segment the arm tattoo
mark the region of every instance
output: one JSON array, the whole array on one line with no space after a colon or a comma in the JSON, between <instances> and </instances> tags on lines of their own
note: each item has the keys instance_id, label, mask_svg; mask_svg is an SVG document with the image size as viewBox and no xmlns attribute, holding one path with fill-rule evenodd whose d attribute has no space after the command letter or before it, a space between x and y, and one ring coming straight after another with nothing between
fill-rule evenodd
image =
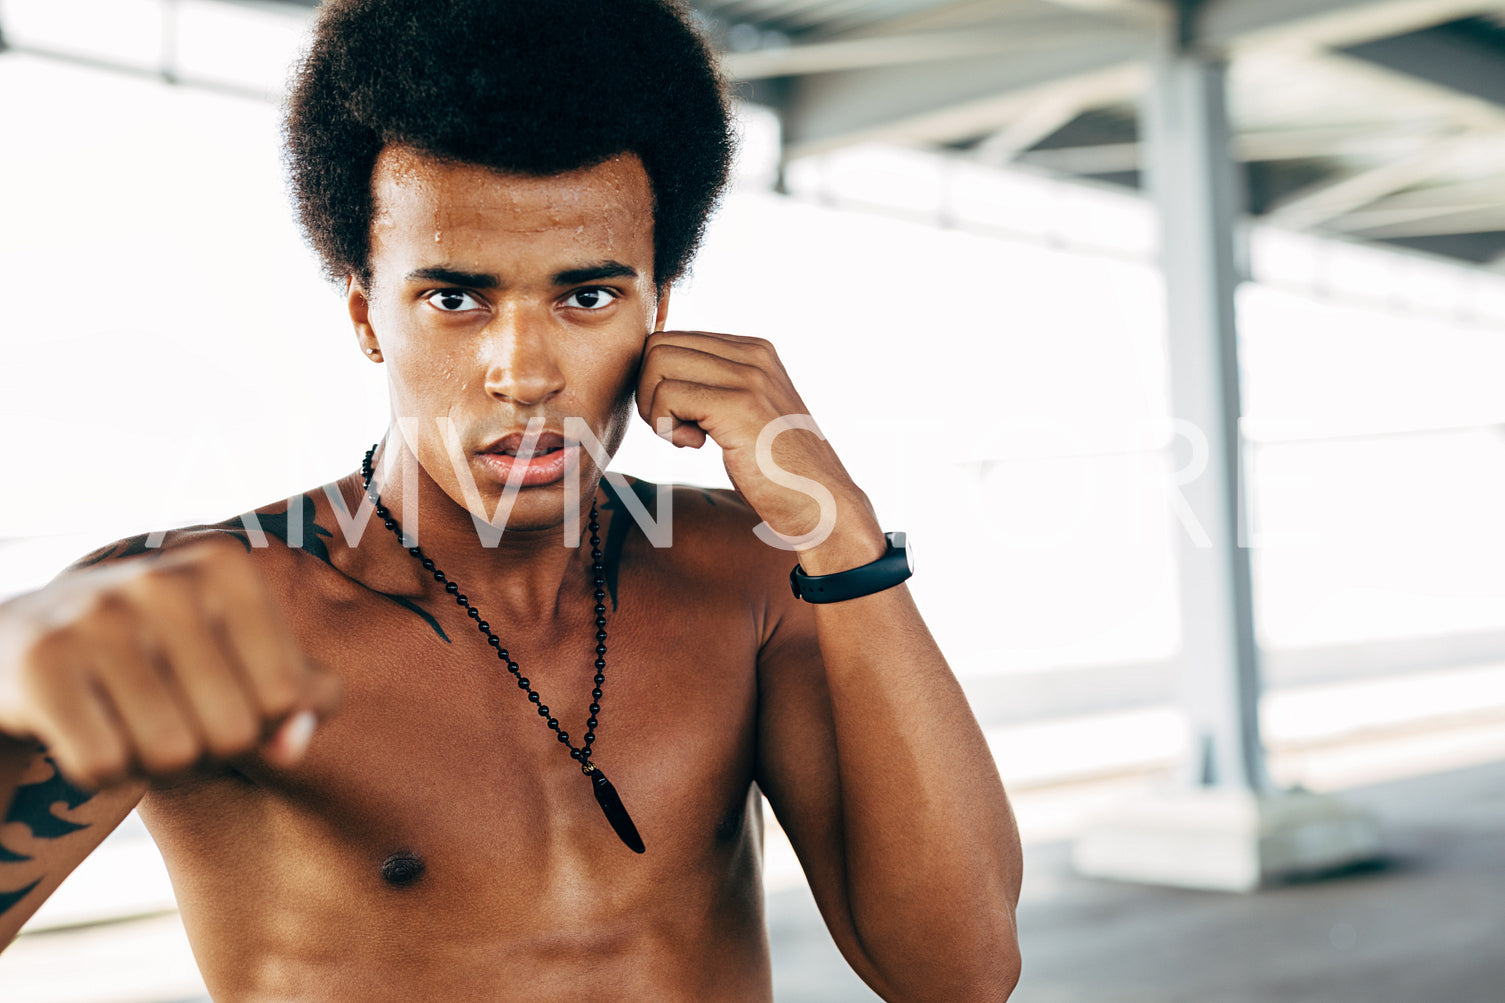
<instances>
[{"instance_id":1,"label":"arm tattoo","mask_svg":"<svg viewBox=\"0 0 1505 1003\"><path fill-rule=\"evenodd\" d=\"M20 901L36 887L40 884L42 879L38 878L31 883L18 890L11 892L0 892L0 915L2 915Z\"/></svg>"},{"instance_id":2,"label":"arm tattoo","mask_svg":"<svg viewBox=\"0 0 1505 1003\"><path fill-rule=\"evenodd\" d=\"M21 823L30 829L35 839L56 839L88 827L70 822L53 814L52 807L61 802L67 809L75 809L90 800L94 794L70 783L62 776L53 760L49 756L44 758L53 771L52 776L44 780L22 785L17 788L11 807L4 819L5 823Z\"/></svg>"},{"instance_id":3,"label":"arm tattoo","mask_svg":"<svg viewBox=\"0 0 1505 1003\"><path fill-rule=\"evenodd\" d=\"M88 567L110 560L142 555L154 552L146 546L147 533L110 544L97 550L74 562L68 570L76 570Z\"/></svg>"},{"instance_id":4,"label":"arm tattoo","mask_svg":"<svg viewBox=\"0 0 1505 1003\"><path fill-rule=\"evenodd\" d=\"M93 794L70 783L62 777L51 757L43 757L54 772L47 779L19 786L16 790L13 802L4 819L5 824L18 823L26 826L37 839L56 839L89 827L65 820L52 813L53 806L60 803L69 809L77 808L92 798ZM38 878L27 885L15 891L0 891L0 915L4 914L28 895L44 879ZM0 863L24 862L33 858L0 846Z\"/></svg>"}]
</instances>

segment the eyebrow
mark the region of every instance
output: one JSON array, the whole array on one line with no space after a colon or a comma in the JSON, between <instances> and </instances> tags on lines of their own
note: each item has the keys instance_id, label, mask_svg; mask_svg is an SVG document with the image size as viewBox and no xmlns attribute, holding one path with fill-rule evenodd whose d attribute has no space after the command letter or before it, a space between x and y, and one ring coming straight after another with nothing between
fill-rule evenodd
<instances>
[{"instance_id":1,"label":"eyebrow","mask_svg":"<svg viewBox=\"0 0 1505 1003\"><path fill-rule=\"evenodd\" d=\"M500 279L496 274L470 273L440 266L415 269L406 274L406 280L410 282L423 281L477 288L494 289L501 285Z\"/></svg>"},{"instance_id":2,"label":"eyebrow","mask_svg":"<svg viewBox=\"0 0 1505 1003\"><path fill-rule=\"evenodd\" d=\"M413 270L406 275L407 282L434 282L457 286L485 289L494 289L501 286L501 278L495 274L466 272L441 266L433 266ZM639 273L635 268L616 260L607 260L576 268L562 270L554 274L553 283L558 286L574 285L614 278L636 278Z\"/></svg>"},{"instance_id":3,"label":"eyebrow","mask_svg":"<svg viewBox=\"0 0 1505 1003\"><path fill-rule=\"evenodd\" d=\"M554 283L561 286L578 284L614 278L636 278L638 274L637 270L626 264L613 260L608 260L578 268L564 270L554 274Z\"/></svg>"}]
</instances>

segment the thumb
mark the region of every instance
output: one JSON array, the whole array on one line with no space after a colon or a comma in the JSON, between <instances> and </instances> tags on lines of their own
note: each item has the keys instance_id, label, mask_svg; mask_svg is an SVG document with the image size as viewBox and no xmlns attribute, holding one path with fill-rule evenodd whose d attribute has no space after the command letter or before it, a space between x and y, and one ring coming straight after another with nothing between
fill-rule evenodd
<instances>
[{"instance_id":1,"label":"thumb","mask_svg":"<svg viewBox=\"0 0 1505 1003\"><path fill-rule=\"evenodd\" d=\"M321 669L315 669L308 677L299 709L289 714L262 745L262 752L276 765L290 767L302 760L320 723L334 712L340 703L341 683L337 677Z\"/></svg>"}]
</instances>

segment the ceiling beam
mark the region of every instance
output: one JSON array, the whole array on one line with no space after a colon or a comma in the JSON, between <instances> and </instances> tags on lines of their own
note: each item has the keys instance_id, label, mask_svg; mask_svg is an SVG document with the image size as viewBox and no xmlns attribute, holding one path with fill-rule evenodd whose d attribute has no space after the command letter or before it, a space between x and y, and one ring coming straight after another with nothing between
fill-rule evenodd
<instances>
[{"instance_id":1,"label":"ceiling beam","mask_svg":"<svg viewBox=\"0 0 1505 1003\"><path fill-rule=\"evenodd\" d=\"M1346 47L1431 26L1467 16L1505 9L1501 0L1206 0L1198 22L1198 36L1213 46L1236 49L1277 45L1311 49Z\"/></svg>"},{"instance_id":2,"label":"ceiling beam","mask_svg":"<svg viewBox=\"0 0 1505 1003\"><path fill-rule=\"evenodd\" d=\"M1406 191L1389 197L1365 210L1402 212L1459 210L1485 204L1505 204L1505 174L1496 173L1490 176Z\"/></svg>"},{"instance_id":3,"label":"ceiling beam","mask_svg":"<svg viewBox=\"0 0 1505 1003\"><path fill-rule=\"evenodd\" d=\"M1349 48L1346 54L1393 68L1403 73L1441 84L1455 90L1505 105L1505 63L1496 44L1480 40L1473 35L1444 28L1438 28L1396 37L1386 38Z\"/></svg>"},{"instance_id":4,"label":"ceiling beam","mask_svg":"<svg viewBox=\"0 0 1505 1003\"><path fill-rule=\"evenodd\" d=\"M979 144L973 151L974 158L981 163L1001 166L1018 158L1020 154L1042 141L1087 111L1138 97L1136 78L1130 73L1100 73L1067 81L1052 88L1030 103L1001 130Z\"/></svg>"},{"instance_id":5,"label":"ceiling beam","mask_svg":"<svg viewBox=\"0 0 1505 1003\"><path fill-rule=\"evenodd\" d=\"M1340 70L1353 93L1364 94L1375 107L1384 108L1389 100L1405 101L1411 104L1424 100L1460 127L1490 132L1505 130L1505 106L1490 100L1339 51L1327 51L1316 57L1325 63Z\"/></svg>"},{"instance_id":6,"label":"ceiling beam","mask_svg":"<svg viewBox=\"0 0 1505 1003\"><path fill-rule=\"evenodd\" d=\"M903 13L899 11L862 31L862 35L904 35L933 30L967 30L987 26L1006 26L1027 34L1045 25L1064 27L1097 28L1114 26L1107 18L1069 3L1055 3L1050 0L954 0Z\"/></svg>"},{"instance_id":7,"label":"ceiling beam","mask_svg":"<svg viewBox=\"0 0 1505 1003\"><path fill-rule=\"evenodd\" d=\"M1491 206L1419 218L1413 220L1363 228L1344 228L1348 232L1365 239L1401 239L1505 231L1505 203Z\"/></svg>"},{"instance_id":8,"label":"ceiling beam","mask_svg":"<svg viewBox=\"0 0 1505 1003\"><path fill-rule=\"evenodd\" d=\"M1142 33L1111 30L1089 44L1031 48L1006 58L974 57L937 64L922 64L857 70L795 79L783 115L788 158L825 151L860 141L939 142L967 138L997 130L1062 81L1099 75L1128 84L1142 75L1143 57L1150 42Z\"/></svg>"},{"instance_id":9,"label":"ceiling beam","mask_svg":"<svg viewBox=\"0 0 1505 1003\"><path fill-rule=\"evenodd\" d=\"M983 30L871 36L721 54L721 66L731 78L742 81L788 76L797 76L918 63L934 62L1031 50L1040 46L1064 46L1091 44L1077 32L1044 34L994 28Z\"/></svg>"},{"instance_id":10,"label":"ceiling beam","mask_svg":"<svg viewBox=\"0 0 1505 1003\"><path fill-rule=\"evenodd\" d=\"M1297 229L1319 226L1401 190L1424 182L1461 160L1477 157L1483 144L1498 146L1500 137L1468 132L1430 143L1403 157L1388 160L1356 173L1303 190L1274 206L1268 216L1271 221Z\"/></svg>"},{"instance_id":11,"label":"ceiling beam","mask_svg":"<svg viewBox=\"0 0 1505 1003\"><path fill-rule=\"evenodd\" d=\"M1175 0L1045 0L1054 5L1074 10L1117 19L1122 22L1155 25L1166 25L1175 12Z\"/></svg>"},{"instance_id":12,"label":"ceiling beam","mask_svg":"<svg viewBox=\"0 0 1505 1003\"><path fill-rule=\"evenodd\" d=\"M1022 153L1056 132L1089 108L1073 94L1059 93L1049 95L1031 105L1001 130L980 143L973 151L974 158L981 163L1001 166L1012 162Z\"/></svg>"},{"instance_id":13,"label":"ceiling beam","mask_svg":"<svg viewBox=\"0 0 1505 1003\"><path fill-rule=\"evenodd\" d=\"M1459 214L1498 213L1505 204L1505 191L1495 198L1470 204L1465 203L1442 208L1415 207L1411 208L1366 208L1335 219L1328 224L1330 228L1344 232L1368 236L1371 232L1384 230L1391 226L1405 227L1420 224L1424 229L1428 221L1445 219ZM1487 226L1484 230L1497 230L1505 227Z\"/></svg>"},{"instance_id":14,"label":"ceiling beam","mask_svg":"<svg viewBox=\"0 0 1505 1003\"><path fill-rule=\"evenodd\" d=\"M1436 124L1423 129L1402 127L1381 123L1365 123L1251 131L1234 136L1234 154L1242 161L1273 161L1350 156L1388 157L1403 155L1418 145L1446 135L1450 131ZM1095 175L1131 171L1141 167L1142 145L1135 142L1061 147L1023 152L1018 159L1031 165L1069 174Z\"/></svg>"}]
</instances>

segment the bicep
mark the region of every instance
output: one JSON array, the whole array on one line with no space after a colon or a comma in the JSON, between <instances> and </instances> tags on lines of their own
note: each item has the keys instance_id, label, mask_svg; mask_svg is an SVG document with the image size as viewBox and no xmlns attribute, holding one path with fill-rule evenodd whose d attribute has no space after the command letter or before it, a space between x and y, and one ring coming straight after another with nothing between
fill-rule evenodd
<instances>
[{"instance_id":1,"label":"bicep","mask_svg":"<svg viewBox=\"0 0 1505 1003\"><path fill-rule=\"evenodd\" d=\"M139 801L147 788L144 782L127 782L94 792L71 784L39 746L34 752L19 759L13 782L0 782L0 804L9 801L0 820L0 948L9 943L24 924L71 872L114 830Z\"/></svg>"}]
</instances>

